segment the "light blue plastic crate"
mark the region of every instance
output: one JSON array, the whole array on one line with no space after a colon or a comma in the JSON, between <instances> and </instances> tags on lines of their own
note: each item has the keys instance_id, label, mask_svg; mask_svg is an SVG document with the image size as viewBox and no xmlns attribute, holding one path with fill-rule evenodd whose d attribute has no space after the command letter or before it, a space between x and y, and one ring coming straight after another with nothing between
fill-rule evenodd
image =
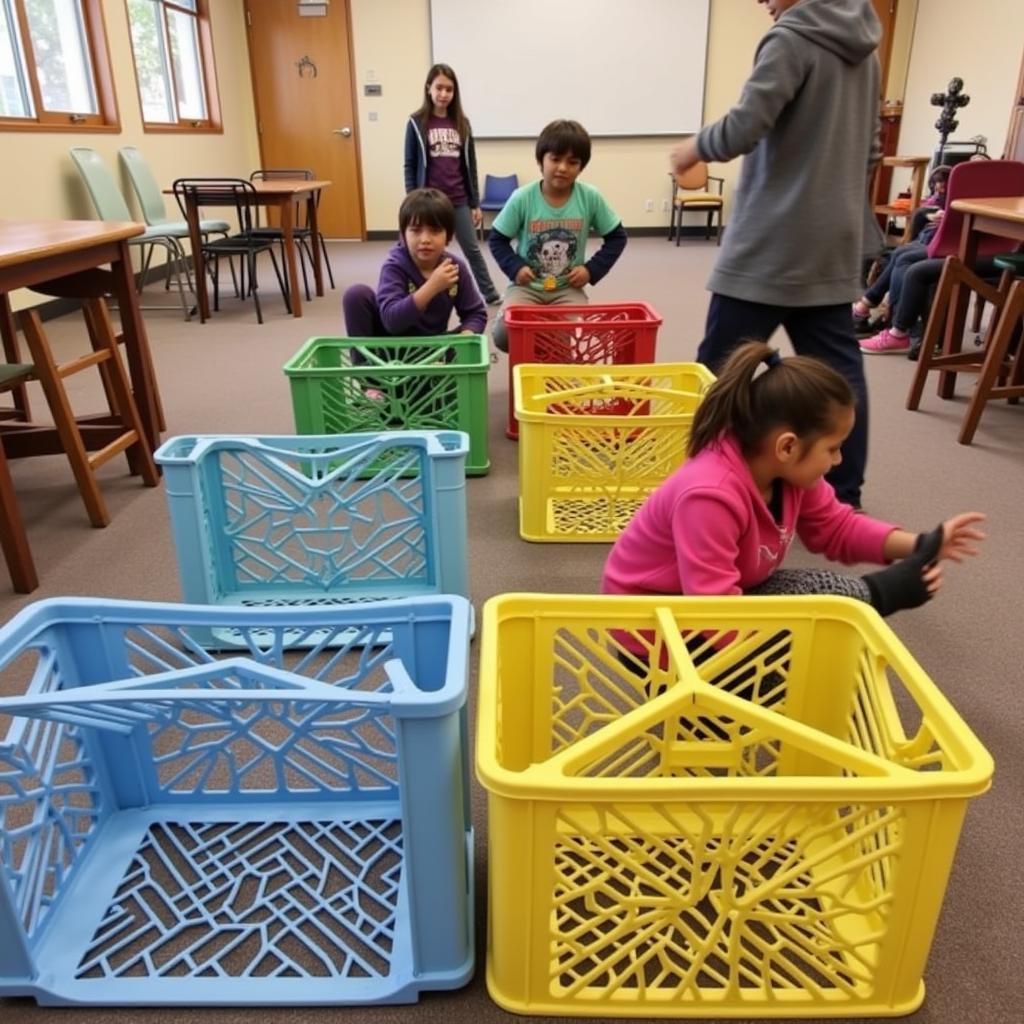
<instances>
[{"instance_id":1,"label":"light blue plastic crate","mask_svg":"<svg viewBox=\"0 0 1024 1024\"><path fill-rule=\"evenodd\" d=\"M0 996L29 996L46 1005L283 1005L404 1003L425 990L459 988L473 971L472 845L465 710L470 609L464 599L438 597L329 608L258 609L65 599L30 604L0 631L0 692L23 691L25 696L0 700L0 909ZM193 634L213 628L234 633L239 650L221 659L194 642Z\"/></svg>"},{"instance_id":2,"label":"light blue plastic crate","mask_svg":"<svg viewBox=\"0 0 1024 1024\"><path fill-rule=\"evenodd\" d=\"M389 432L374 434L256 437L215 435L171 437L154 456L163 469L184 600L193 603L268 605L325 604L444 593L467 596L465 468L469 437L463 432Z\"/></svg>"}]
</instances>

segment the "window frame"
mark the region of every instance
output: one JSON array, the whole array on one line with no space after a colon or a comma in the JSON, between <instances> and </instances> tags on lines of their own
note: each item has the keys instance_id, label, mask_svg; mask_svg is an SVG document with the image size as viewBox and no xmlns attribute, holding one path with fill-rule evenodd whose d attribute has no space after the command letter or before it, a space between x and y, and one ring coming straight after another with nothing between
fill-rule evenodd
<instances>
[{"instance_id":1,"label":"window frame","mask_svg":"<svg viewBox=\"0 0 1024 1024\"><path fill-rule=\"evenodd\" d=\"M191 10L172 0L157 0L166 31L167 8L171 8L196 19L197 36L207 114L206 119L170 122L154 122L146 120L128 0L124 0L124 6L142 128L145 133L165 133L222 134L223 130L211 26L209 0L196 0L196 11Z\"/></svg>"},{"instance_id":2,"label":"window frame","mask_svg":"<svg viewBox=\"0 0 1024 1024\"><path fill-rule=\"evenodd\" d=\"M91 63L98 113L86 114L62 111L56 112L44 109L39 84L37 66L29 29L28 17L23 0L12 0L14 14L22 42L24 69L35 112L32 117L16 117L0 115L0 132L25 131L68 132L120 132L121 126L103 9L102 0L79 0L86 46Z\"/></svg>"}]
</instances>

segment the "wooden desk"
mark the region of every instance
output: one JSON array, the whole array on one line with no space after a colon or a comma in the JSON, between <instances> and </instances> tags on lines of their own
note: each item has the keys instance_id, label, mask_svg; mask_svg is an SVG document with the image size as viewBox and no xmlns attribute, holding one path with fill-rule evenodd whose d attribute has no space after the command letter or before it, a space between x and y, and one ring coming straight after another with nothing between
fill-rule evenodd
<instances>
[{"instance_id":1,"label":"wooden desk","mask_svg":"<svg viewBox=\"0 0 1024 1024\"><path fill-rule=\"evenodd\" d=\"M139 308L127 241L145 231L142 224L130 222L80 221L26 221L0 220L0 331L7 360L16 361L18 347L7 293L25 287L44 295L63 298L101 297L112 293L119 305L122 337L134 398L151 451L160 445L160 414L159 395L145 327ZM109 263L110 270L99 269Z\"/></svg>"},{"instance_id":2,"label":"wooden desk","mask_svg":"<svg viewBox=\"0 0 1024 1024\"><path fill-rule=\"evenodd\" d=\"M959 257L966 267L972 267L977 257L980 236L988 234L1024 242L1024 196L1011 197L995 197L955 200L951 208L964 214L960 245ZM954 289L950 299L943 345L943 356L960 352L969 299L968 289L958 285ZM940 370L937 391L940 398L949 399L953 397L956 373L948 370Z\"/></svg>"},{"instance_id":3,"label":"wooden desk","mask_svg":"<svg viewBox=\"0 0 1024 1024\"><path fill-rule=\"evenodd\" d=\"M259 204L277 210L283 238L292 312L295 317L302 316L298 263L294 234L295 223L294 210L297 203L305 201L307 210L307 222L312 235L313 270L317 297L324 296L321 250L318 243L317 196L320 191L333 183L329 180L276 179L251 181ZM199 225L200 216L198 206L189 198L185 215L189 225L199 310L201 320L209 319L210 309ZM173 189L166 189L166 193L173 194Z\"/></svg>"}]
</instances>

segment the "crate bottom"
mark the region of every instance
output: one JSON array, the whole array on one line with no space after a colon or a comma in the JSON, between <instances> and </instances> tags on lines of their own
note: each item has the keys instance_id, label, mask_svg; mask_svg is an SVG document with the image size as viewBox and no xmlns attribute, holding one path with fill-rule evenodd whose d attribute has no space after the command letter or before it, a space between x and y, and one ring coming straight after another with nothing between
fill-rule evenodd
<instances>
[{"instance_id":1,"label":"crate bottom","mask_svg":"<svg viewBox=\"0 0 1024 1024\"><path fill-rule=\"evenodd\" d=\"M610 1000L598 1003L575 1000L540 999L526 1002L500 990L489 959L486 970L486 982L489 996L501 1008L510 1013L525 1016L539 1016L563 1019L582 1017L629 1019L736 1019L822 1019L879 1017L902 1017L914 1013L924 1004L926 989L923 980L912 998L900 1004L796 1001L774 999L770 1002L736 1001L727 1005L709 1000L695 1002L638 1000L633 1004Z\"/></svg>"},{"instance_id":2,"label":"crate bottom","mask_svg":"<svg viewBox=\"0 0 1024 1024\"><path fill-rule=\"evenodd\" d=\"M298 805L280 814L278 806L178 807L119 812L108 819L51 918L45 921L36 960L44 969L32 980L0 979L0 995L28 995L42 1005L207 1005L394 1004L415 1002L422 990L460 988L473 973L471 907L467 907L465 959L446 972L415 973L400 811L396 802L359 805L359 814L331 815L329 805Z\"/></svg>"},{"instance_id":3,"label":"crate bottom","mask_svg":"<svg viewBox=\"0 0 1024 1024\"><path fill-rule=\"evenodd\" d=\"M520 500L520 535L527 540L537 542L611 543L617 538L649 495L651 489L623 488L617 495L609 495L606 491L590 494L581 489L574 489L571 494L550 496L545 503L543 532L533 533L524 524L523 506Z\"/></svg>"}]
</instances>

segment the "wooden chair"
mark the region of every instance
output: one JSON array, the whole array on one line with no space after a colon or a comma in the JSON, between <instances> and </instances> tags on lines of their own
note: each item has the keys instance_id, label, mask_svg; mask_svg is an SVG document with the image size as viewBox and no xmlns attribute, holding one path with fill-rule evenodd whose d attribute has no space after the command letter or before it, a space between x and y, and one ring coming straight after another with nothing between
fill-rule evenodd
<instances>
[{"instance_id":1,"label":"wooden chair","mask_svg":"<svg viewBox=\"0 0 1024 1024\"><path fill-rule=\"evenodd\" d=\"M20 367L20 374L9 378L11 386L35 379L41 385L53 419L53 427L35 422L0 422L0 439L8 459L63 452L67 455L92 526L103 527L111 520L94 471L123 451L133 474L141 475L146 486L156 486L160 480L140 421L118 347L118 342L106 303L98 297L82 300L92 351L58 365L35 308L20 312L17 317L33 361ZM63 383L66 378L94 366L100 371L109 412L76 418Z\"/></svg>"},{"instance_id":2,"label":"wooden chair","mask_svg":"<svg viewBox=\"0 0 1024 1024\"><path fill-rule=\"evenodd\" d=\"M714 217L717 212L716 244L720 245L722 232L722 213L724 206L723 186L724 178L708 175L707 163L699 162L686 171L678 174L669 175L673 178L672 207L668 239L671 242L674 232L677 247L680 241L683 214L690 211L707 212L707 221L705 239L709 240ZM718 189L717 193L708 191L708 181L717 182Z\"/></svg>"},{"instance_id":3,"label":"wooden chair","mask_svg":"<svg viewBox=\"0 0 1024 1024\"><path fill-rule=\"evenodd\" d=\"M918 409L928 373L932 371L975 374L979 376L960 430L959 443L968 445L972 442L986 402L1004 398L1014 402L1024 395L1024 363L1020 341L1013 352L1010 344L1019 335L1024 318L1024 254L1011 254L994 260L1003 273L998 286L993 286L981 278L956 257L947 257L922 342L916 372L907 401L908 410ZM951 296L958 286L965 286L994 307L980 348L966 351L962 349L935 355L935 349L945 334L947 317L951 310Z\"/></svg>"}]
</instances>

